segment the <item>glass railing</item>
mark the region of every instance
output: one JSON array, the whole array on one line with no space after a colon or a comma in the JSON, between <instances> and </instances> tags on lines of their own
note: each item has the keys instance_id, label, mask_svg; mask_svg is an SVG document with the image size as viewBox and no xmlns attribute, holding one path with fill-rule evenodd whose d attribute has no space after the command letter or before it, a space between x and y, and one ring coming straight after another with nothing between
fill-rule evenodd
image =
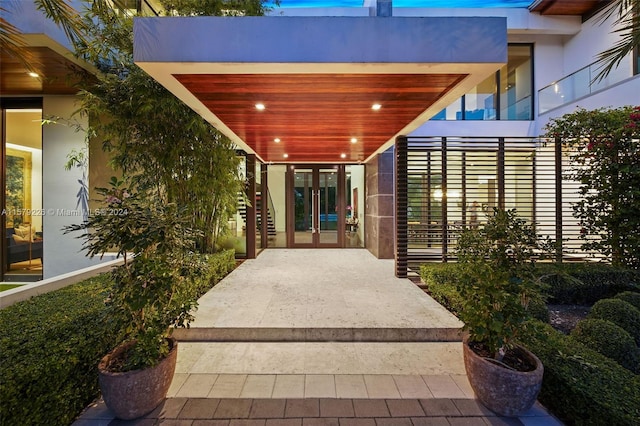
<instances>
[{"instance_id":1,"label":"glass railing","mask_svg":"<svg viewBox=\"0 0 640 426\"><path fill-rule=\"evenodd\" d=\"M539 90L538 94L539 106L539 114L541 114L611 86L631 76L625 67L618 67L612 70L607 77L598 81L594 81L600 69L595 62Z\"/></svg>"}]
</instances>

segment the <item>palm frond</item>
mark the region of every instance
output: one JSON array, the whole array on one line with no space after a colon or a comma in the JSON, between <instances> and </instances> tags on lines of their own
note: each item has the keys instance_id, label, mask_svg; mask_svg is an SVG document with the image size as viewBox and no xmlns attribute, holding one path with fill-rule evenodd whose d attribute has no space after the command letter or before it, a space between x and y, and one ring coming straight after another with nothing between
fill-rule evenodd
<instances>
[{"instance_id":1,"label":"palm frond","mask_svg":"<svg viewBox=\"0 0 640 426\"><path fill-rule=\"evenodd\" d=\"M596 66L599 71L592 82L599 82L608 76L614 69L618 67L622 60L634 50L638 46L640 46L640 0L617 0L612 2L604 9L598 20L602 23L615 15L613 25L620 27L611 32L617 34L621 37L617 43L612 47L600 53L596 62Z\"/></svg>"},{"instance_id":2,"label":"palm frond","mask_svg":"<svg viewBox=\"0 0 640 426\"><path fill-rule=\"evenodd\" d=\"M79 12L70 5L67 0L35 0L36 8L43 12L46 17L58 25L64 32L69 41L74 45L76 45L81 42L85 42L85 27Z\"/></svg>"},{"instance_id":3,"label":"palm frond","mask_svg":"<svg viewBox=\"0 0 640 426\"><path fill-rule=\"evenodd\" d=\"M9 22L2 16L0 14L0 45L3 53L17 60L30 71L38 72L34 65L31 54L26 48L25 41L19 29ZM0 13L5 14L9 12L4 8L0 7Z\"/></svg>"}]
</instances>

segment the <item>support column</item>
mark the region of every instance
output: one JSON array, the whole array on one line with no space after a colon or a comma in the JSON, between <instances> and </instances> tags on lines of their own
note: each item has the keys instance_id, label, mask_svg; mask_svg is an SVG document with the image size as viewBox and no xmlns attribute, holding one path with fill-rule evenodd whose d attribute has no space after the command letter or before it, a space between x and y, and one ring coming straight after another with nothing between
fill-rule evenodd
<instances>
[{"instance_id":1,"label":"support column","mask_svg":"<svg viewBox=\"0 0 640 426\"><path fill-rule=\"evenodd\" d=\"M505 200L505 139L501 137L499 140L497 165L498 179L498 205L499 209L504 210L506 205Z\"/></svg>"},{"instance_id":2,"label":"support column","mask_svg":"<svg viewBox=\"0 0 640 426\"><path fill-rule=\"evenodd\" d=\"M394 190L395 200L395 213L396 221L395 225L396 249L395 256L396 276L400 278L406 278L408 270L408 148L408 144L406 136L400 136L396 138L395 149L395 186Z\"/></svg>"},{"instance_id":3,"label":"support column","mask_svg":"<svg viewBox=\"0 0 640 426\"><path fill-rule=\"evenodd\" d=\"M376 16L381 17L391 17L393 14L393 7L392 0L377 0L376 5Z\"/></svg>"},{"instance_id":4,"label":"support column","mask_svg":"<svg viewBox=\"0 0 640 426\"><path fill-rule=\"evenodd\" d=\"M448 201L447 164L447 141L446 137L443 137L441 143L441 188L442 192L441 213L442 221L441 225L442 245L442 262L446 264L448 257Z\"/></svg>"},{"instance_id":5,"label":"support column","mask_svg":"<svg viewBox=\"0 0 640 426\"><path fill-rule=\"evenodd\" d=\"M268 165L262 162L260 166L261 172L261 218L261 241L260 248L262 249L267 248L268 242L268 228L269 206L269 199L270 195L268 189Z\"/></svg>"},{"instance_id":6,"label":"support column","mask_svg":"<svg viewBox=\"0 0 640 426\"><path fill-rule=\"evenodd\" d=\"M366 248L376 257L382 259L393 259L395 252L395 218L394 195L394 166L395 160L394 149L390 148L383 153L378 155L366 164L366 205L365 236Z\"/></svg>"},{"instance_id":7,"label":"support column","mask_svg":"<svg viewBox=\"0 0 640 426\"><path fill-rule=\"evenodd\" d=\"M562 144L560 138L556 138L554 142L555 156L555 221L556 261L560 263L563 261L563 255L562 251L563 243L563 234L562 189Z\"/></svg>"}]
</instances>

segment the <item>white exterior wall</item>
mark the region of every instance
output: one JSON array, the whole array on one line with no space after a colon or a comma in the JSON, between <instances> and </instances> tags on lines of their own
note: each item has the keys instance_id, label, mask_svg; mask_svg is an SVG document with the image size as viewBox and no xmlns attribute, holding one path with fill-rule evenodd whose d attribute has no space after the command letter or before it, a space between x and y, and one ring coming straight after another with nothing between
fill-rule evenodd
<instances>
[{"instance_id":1,"label":"white exterior wall","mask_svg":"<svg viewBox=\"0 0 640 426\"><path fill-rule=\"evenodd\" d=\"M82 215L72 213L76 208L79 185L78 180L83 177L80 169L74 168L68 171L64 167L71 149L81 150L85 145L85 135L64 124L48 124L43 126L43 207L45 211L43 218L44 245L43 274L45 279L100 263L99 258L91 259L87 258L82 250L82 239L75 238L81 233L64 234L62 230L65 226L82 223ZM43 117L57 116L68 120L77 108L74 96L44 96L43 101ZM74 121L78 121L86 128L87 124L82 117L74 117Z\"/></svg>"},{"instance_id":2,"label":"white exterior wall","mask_svg":"<svg viewBox=\"0 0 640 426\"><path fill-rule=\"evenodd\" d=\"M271 196L275 213L275 226L277 232L286 232L286 196L285 191L286 169L286 165L269 165L268 170L268 178L269 192Z\"/></svg>"},{"instance_id":3,"label":"white exterior wall","mask_svg":"<svg viewBox=\"0 0 640 426\"><path fill-rule=\"evenodd\" d=\"M581 30L575 37L569 38L564 46L564 58L565 74L569 74L597 60L598 54L612 46L620 40L619 34L612 34L614 19L610 18L606 21L601 21L597 16L590 19L582 25ZM630 56L622 62L619 68L630 77L632 73Z\"/></svg>"},{"instance_id":4,"label":"white exterior wall","mask_svg":"<svg viewBox=\"0 0 640 426\"><path fill-rule=\"evenodd\" d=\"M580 31L573 37L555 37L548 41L536 43L536 91L595 62L599 53L610 47L619 41L619 35L613 33L613 18L603 22L597 17L593 17L583 24ZM551 118L575 111L579 107L589 109L617 107L640 104L640 75L633 76L632 55L628 55L603 83L610 86L540 115L537 118L535 133L540 134L544 132L544 127ZM620 83L611 83L618 80Z\"/></svg>"}]
</instances>

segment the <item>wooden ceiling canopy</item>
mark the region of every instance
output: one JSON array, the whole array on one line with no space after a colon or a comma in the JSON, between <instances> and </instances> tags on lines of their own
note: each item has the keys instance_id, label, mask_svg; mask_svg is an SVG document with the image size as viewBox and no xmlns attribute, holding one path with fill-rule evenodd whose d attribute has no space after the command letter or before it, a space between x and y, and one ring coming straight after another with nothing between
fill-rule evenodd
<instances>
[{"instance_id":1,"label":"wooden ceiling canopy","mask_svg":"<svg viewBox=\"0 0 640 426\"><path fill-rule=\"evenodd\" d=\"M537 12L543 15L563 15L582 16L587 15L611 2L610 0L540 0L533 3L530 9L533 12Z\"/></svg>"},{"instance_id":2,"label":"wooden ceiling canopy","mask_svg":"<svg viewBox=\"0 0 640 426\"><path fill-rule=\"evenodd\" d=\"M266 162L302 162L355 163L364 161L385 143L466 77L466 74L328 74L293 73L289 74L174 74L175 78ZM256 104L264 104L264 110L257 110ZM371 108L375 103L381 105L378 111Z\"/></svg>"},{"instance_id":3,"label":"wooden ceiling canopy","mask_svg":"<svg viewBox=\"0 0 640 426\"><path fill-rule=\"evenodd\" d=\"M434 17L266 16L266 17L139 18L134 23L134 60L141 68L234 142L239 149L256 154L260 161L279 163L351 163L366 162L392 145L397 136L414 132L433 116L484 80L507 62L507 19L500 17ZM256 108L257 103L265 106L262 110ZM222 39L226 43L211 43ZM471 33L475 42L469 43Z\"/></svg>"},{"instance_id":4,"label":"wooden ceiling canopy","mask_svg":"<svg viewBox=\"0 0 640 426\"><path fill-rule=\"evenodd\" d=\"M29 60L40 76L35 77L29 76L29 71L22 62L9 55L3 50L0 55L0 92L4 95L32 95L55 94L74 94L78 92L78 87L74 87L78 77L75 71L79 71L79 67L71 61L48 47L26 47Z\"/></svg>"}]
</instances>

